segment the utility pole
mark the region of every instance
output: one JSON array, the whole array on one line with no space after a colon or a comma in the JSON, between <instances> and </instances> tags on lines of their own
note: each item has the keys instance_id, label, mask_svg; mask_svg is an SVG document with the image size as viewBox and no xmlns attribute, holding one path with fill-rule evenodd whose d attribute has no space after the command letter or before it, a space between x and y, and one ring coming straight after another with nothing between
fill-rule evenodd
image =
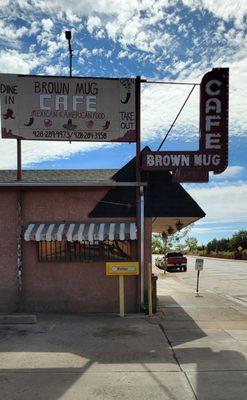
<instances>
[{"instance_id":1,"label":"utility pole","mask_svg":"<svg viewBox=\"0 0 247 400\"><path fill-rule=\"evenodd\" d=\"M71 36L71 31L65 31L65 36L68 41L69 48L70 62L70 72L69 76L72 77L72 63L73 51L71 45L71 40L72 34Z\"/></svg>"}]
</instances>

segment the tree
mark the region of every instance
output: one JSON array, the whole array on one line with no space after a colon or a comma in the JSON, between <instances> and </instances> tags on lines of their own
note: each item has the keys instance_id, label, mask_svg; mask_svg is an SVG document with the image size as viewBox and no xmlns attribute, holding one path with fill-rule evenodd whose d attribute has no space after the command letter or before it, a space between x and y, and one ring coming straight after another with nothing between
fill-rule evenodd
<instances>
[{"instance_id":1,"label":"tree","mask_svg":"<svg viewBox=\"0 0 247 400\"><path fill-rule=\"evenodd\" d=\"M241 230L233 235L233 236L230 240L230 246L232 251L237 251L239 246L241 246L243 250L246 249L247 249L247 231L245 230Z\"/></svg>"},{"instance_id":2,"label":"tree","mask_svg":"<svg viewBox=\"0 0 247 400\"><path fill-rule=\"evenodd\" d=\"M170 250L175 248L179 250L182 246L180 243L181 239L182 239L189 233L193 226L193 224L191 224L191 225L176 231L175 233L172 229L172 228L169 229L169 233L163 232L161 233L157 233L153 234L152 243L152 250L153 254L165 254Z\"/></svg>"},{"instance_id":3,"label":"tree","mask_svg":"<svg viewBox=\"0 0 247 400\"><path fill-rule=\"evenodd\" d=\"M185 243L189 250L189 251L194 252L197 250L197 245L198 241L197 238L193 237L188 237L185 239Z\"/></svg>"},{"instance_id":4,"label":"tree","mask_svg":"<svg viewBox=\"0 0 247 400\"><path fill-rule=\"evenodd\" d=\"M209 242L208 243L206 247L207 249L207 253L210 254L212 252L218 252L218 242L216 238L211 241Z\"/></svg>"}]
</instances>

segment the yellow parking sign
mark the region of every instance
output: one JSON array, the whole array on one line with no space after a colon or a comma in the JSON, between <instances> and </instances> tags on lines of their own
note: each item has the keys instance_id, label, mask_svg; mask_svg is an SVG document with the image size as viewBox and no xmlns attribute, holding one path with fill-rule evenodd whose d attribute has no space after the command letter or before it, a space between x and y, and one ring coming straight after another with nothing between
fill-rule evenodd
<instances>
[{"instance_id":1,"label":"yellow parking sign","mask_svg":"<svg viewBox=\"0 0 247 400\"><path fill-rule=\"evenodd\" d=\"M106 265L106 275L124 276L127 275L139 275L139 262L121 262L115 261L117 262L107 262Z\"/></svg>"}]
</instances>

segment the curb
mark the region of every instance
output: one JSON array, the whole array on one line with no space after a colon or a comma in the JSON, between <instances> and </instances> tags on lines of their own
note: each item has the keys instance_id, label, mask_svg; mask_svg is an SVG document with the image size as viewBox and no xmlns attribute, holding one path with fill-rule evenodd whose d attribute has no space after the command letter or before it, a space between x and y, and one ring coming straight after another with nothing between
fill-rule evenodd
<instances>
[{"instance_id":1,"label":"curb","mask_svg":"<svg viewBox=\"0 0 247 400\"><path fill-rule=\"evenodd\" d=\"M1 314L0 317L0 324L36 324L37 322L37 316L32 314Z\"/></svg>"}]
</instances>

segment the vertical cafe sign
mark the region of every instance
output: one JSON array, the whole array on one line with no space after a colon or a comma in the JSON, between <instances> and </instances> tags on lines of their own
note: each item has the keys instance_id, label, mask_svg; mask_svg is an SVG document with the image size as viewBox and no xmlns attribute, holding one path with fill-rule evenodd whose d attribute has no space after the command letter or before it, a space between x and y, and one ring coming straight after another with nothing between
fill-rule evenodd
<instances>
[{"instance_id":1,"label":"vertical cafe sign","mask_svg":"<svg viewBox=\"0 0 247 400\"><path fill-rule=\"evenodd\" d=\"M142 166L144 170L165 170L172 171L174 181L183 182L199 182L208 181L209 171L213 171L215 175L222 172L227 168L228 162L228 126L229 68L214 68L213 70L205 74L201 82L200 89L200 126L199 151L159 151L155 152L149 151L144 152L142 160Z\"/></svg>"},{"instance_id":2,"label":"vertical cafe sign","mask_svg":"<svg viewBox=\"0 0 247 400\"><path fill-rule=\"evenodd\" d=\"M34 76L24 76L8 74L0 74L1 120L1 126L2 138L7 138L35 140L78 141L136 142L135 112L135 79L124 78L120 79L96 78L77 78Z\"/></svg>"}]
</instances>

